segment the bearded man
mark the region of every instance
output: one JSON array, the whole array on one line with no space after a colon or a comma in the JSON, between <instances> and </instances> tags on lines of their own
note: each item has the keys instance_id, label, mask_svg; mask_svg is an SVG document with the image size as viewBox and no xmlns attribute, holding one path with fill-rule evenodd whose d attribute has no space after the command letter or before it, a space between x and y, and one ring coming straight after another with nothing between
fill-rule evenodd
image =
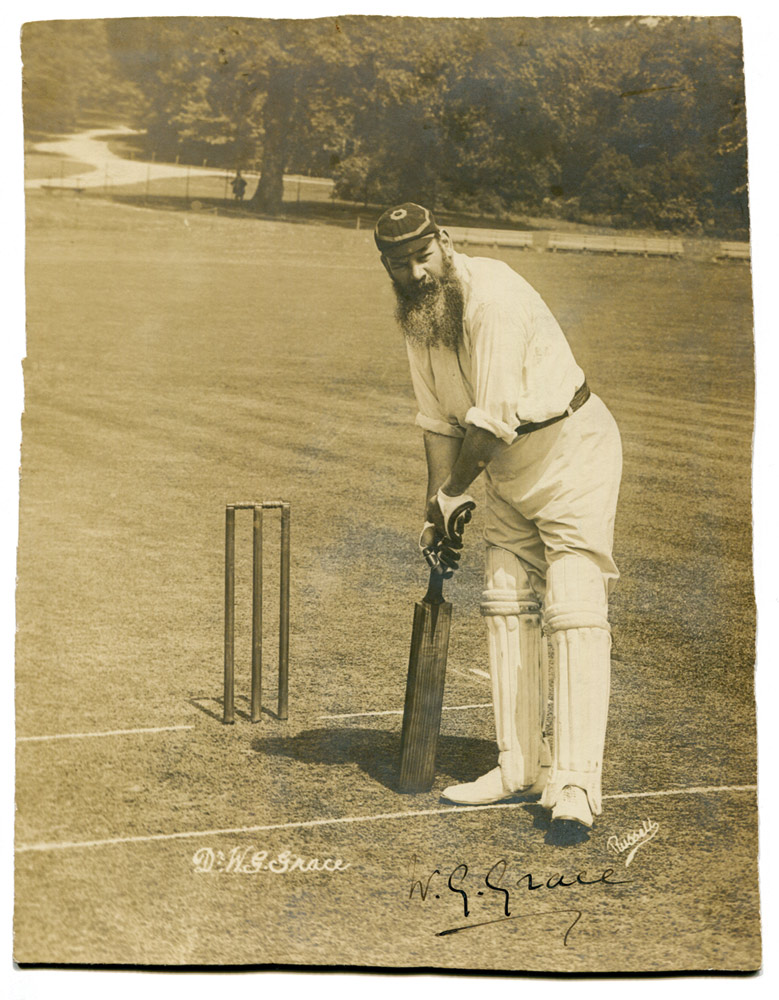
<instances>
[{"instance_id":1,"label":"bearded man","mask_svg":"<svg viewBox=\"0 0 779 1000\"><path fill-rule=\"evenodd\" d=\"M373 235L397 296L396 316L405 338L428 467L425 516L419 548L438 551L443 574L453 573L460 555L445 534L450 512L473 499L466 493L481 472L486 476L485 587L480 607L488 628L488 652L498 748L498 766L474 782L447 787L442 796L456 804L486 804L519 795L540 796L553 821L591 826L602 808L601 777L610 688L610 631L607 599L619 575L611 553L622 460L619 429L605 405L590 390L559 325L534 288L502 261L456 254L449 236L426 208L408 202L383 213ZM547 635L553 650L554 705L551 748L545 734L548 700Z\"/></svg>"}]
</instances>

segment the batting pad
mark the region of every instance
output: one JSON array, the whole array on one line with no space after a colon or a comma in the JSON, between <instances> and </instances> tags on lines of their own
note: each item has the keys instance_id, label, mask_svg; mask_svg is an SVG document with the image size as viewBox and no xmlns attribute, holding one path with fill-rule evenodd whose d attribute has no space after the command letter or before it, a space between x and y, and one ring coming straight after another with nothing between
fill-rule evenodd
<instances>
[{"instance_id":1,"label":"batting pad","mask_svg":"<svg viewBox=\"0 0 779 1000\"><path fill-rule=\"evenodd\" d=\"M552 634L554 657L554 741L552 765L540 804L552 809L565 785L580 786L587 794L592 812L597 815L602 812L601 789L601 776L610 691L610 662L611 640L610 631L602 628L570 628Z\"/></svg>"},{"instance_id":2,"label":"batting pad","mask_svg":"<svg viewBox=\"0 0 779 1000\"><path fill-rule=\"evenodd\" d=\"M550 562L547 574L547 589L545 603L545 622L550 632L566 629L586 627L609 629L608 616L607 589L603 574L593 560L584 555L568 553Z\"/></svg>"},{"instance_id":3,"label":"batting pad","mask_svg":"<svg viewBox=\"0 0 779 1000\"><path fill-rule=\"evenodd\" d=\"M489 660L500 767L506 785L515 790L526 788L534 783L539 774L548 696L548 670L545 638L541 629L541 611L521 563L513 553L491 546L486 550L485 590L482 595L481 612L487 623Z\"/></svg>"}]
</instances>

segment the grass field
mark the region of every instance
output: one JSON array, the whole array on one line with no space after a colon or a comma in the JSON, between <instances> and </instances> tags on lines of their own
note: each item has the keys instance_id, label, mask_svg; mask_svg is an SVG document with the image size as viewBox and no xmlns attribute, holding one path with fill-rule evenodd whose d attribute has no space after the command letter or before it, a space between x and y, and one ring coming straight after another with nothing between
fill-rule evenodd
<instances>
[{"instance_id":1,"label":"grass field","mask_svg":"<svg viewBox=\"0 0 779 1000\"><path fill-rule=\"evenodd\" d=\"M34 193L28 195L28 319L18 575L16 957L17 962L311 964L568 971L754 969L760 962L757 888L750 497L753 367L749 270L744 265L501 252L539 290L560 320L593 389L611 408L622 431L625 465L615 555L623 575L611 605L616 646L602 818L586 842L554 844L540 808L524 803L471 812L446 807L439 790L493 766L495 757L483 626L478 611L482 563L476 518L462 569L447 590L455 608L438 776L430 795L399 797L394 781L412 609L425 587L415 539L424 486L424 464L403 346L392 319L392 297L368 232L150 209ZM291 719L247 723L249 521L239 527L239 723L220 725L224 504L279 496L292 503ZM622 884L511 891L512 919L440 938L439 932L501 917L504 897L483 890L485 873L503 858L511 875L615 871ZM192 858L205 848L342 859L342 872L199 872ZM652 818L660 830L627 869L607 844ZM275 550L268 560L266 695L273 709ZM460 864L468 864L469 915L446 878ZM410 885L439 869L425 901Z\"/></svg>"},{"instance_id":2,"label":"grass field","mask_svg":"<svg viewBox=\"0 0 779 1000\"><path fill-rule=\"evenodd\" d=\"M44 178L48 179L55 183L66 177L69 178L81 174L91 173L96 169L92 165L73 160L65 159L52 154L30 151L25 154L24 170L25 180Z\"/></svg>"}]
</instances>

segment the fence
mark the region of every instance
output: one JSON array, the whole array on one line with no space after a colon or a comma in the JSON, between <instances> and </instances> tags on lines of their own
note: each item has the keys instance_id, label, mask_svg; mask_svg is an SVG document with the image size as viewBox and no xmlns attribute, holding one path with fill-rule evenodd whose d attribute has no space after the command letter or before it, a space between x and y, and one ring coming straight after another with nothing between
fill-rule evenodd
<instances>
[{"instance_id":1,"label":"fence","mask_svg":"<svg viewBox=\"0 0 779 1000\"><path fill-rule=\"evenodd\" d=\"M585 251L618 254L636 254L646 256L662 256L677 257L683 255L684 247L682 240L673 238L600 235L591 235L575 233L550 233L548 246L554 252L559 250L570 251Z\"/></svg>"}]
</instances>

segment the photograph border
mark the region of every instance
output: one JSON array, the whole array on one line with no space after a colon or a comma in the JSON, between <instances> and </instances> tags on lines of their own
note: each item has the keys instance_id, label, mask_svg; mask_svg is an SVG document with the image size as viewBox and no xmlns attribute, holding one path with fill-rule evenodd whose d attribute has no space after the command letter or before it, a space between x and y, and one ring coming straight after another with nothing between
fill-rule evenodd
<instances>
[{"instance_id":1,"label":"photograph border","mask_svg":"<svg viewBox=\"0 0 779 1000\"><path fill-rule=\"evenodd\" d=\"M776 37L777 15L725 4L709 3L684 12L703 16L738 15L743 19L747 102L757 390L754 463L755 590L758 605L757 690L760 776L771 773L776 749L772 705L776 703L777 686L775 669L779 591L773 565L778 554L776 509L777 463L775 455L776 417L771 404L777 377L777 347L768 290L775 279L777 221L775 203L775 131L772 121L776 76L771 40ZM3 488L4 524L2 547L5 568L2 636L9 659L13 663L15 562L18 515L19 416L24 402L20 362L24 354L23 260L20 253L12 251L6 263L7 298L11 299L11 334L4 345L3 372ZM33 2L25 8L23 19L13 17L4 25L6 101L18 106L5 109L11 138L4 176L12 244L18 247L24 240L24 208L16 194L23 185L18 42L15 36L23 21L62 18L62 6ZM300 967L299 971L263 971L258 982L252 973L244 973L226 988L254 997L259 989L292 989L290 975L304 989L308 975L324 976L333 992L408 989L411 984L402 980L415 974L404 970L327 973L318 968ZM65 991L77 996L103 995L107 985L101 973L52 970L13 970L9 977L12 996L31 1000ZM154 12L149 5L117 5L108 12L103 5L69 3L68 17L156 16L222 13L197 4L168 4ZM745 988L765 988L765 982L775 981L769 944L776 926L775 888L772 867L763 853L761 872L765 967ZM284 16L317 17L333 14L419 14L411 5L337 4L337 11L323 3L287 4ZM140 987L155 997L171 990L170 973L145 973ZM563 5L568 14L631 14L620 5ZM187 978L187 995L209 995L215 987L212 973ZM137 973L111 972L111 992L138 991ZM8 760L13 761L13 681L9 670L9 689L2 704L8 715ZM764 840L773 827L773 804L759 795L760 827ZM423 12L425 16L471 16L452 4L433 4ZM712 976L706 987L711 995L733 987L727 973ZM4 856L12 859L13 845L13 812L3 825ZM652 976L643 984L631 981L619 987L632 993L660 986ZM239 16L272 16L240 2L230 13ZM479 5L480 16L503 16L508 5ZM9 781L4 773L4 804L13 802L13 766ZM561 981L540 983L543 989L572 986L567 977L548 977ZM460 983L446 983L456 993L474 988L466 979ZM566 16L555 4L544 6L544 16ZM676 14L669 4L652 6L652 13ZM507 973L512 980L545 978L523 973ZM11 942L10 905L8 919L3 919L6 941ZM609 982L634 976L581 977ZM12 877L3 898L13 904ZM441 970L435 974L455 980L459 973ZM489 986L498 990L511 984L495 979ZM380 983L382 975L389 975L389 983Z\"/></svg>"}]
</instances>

